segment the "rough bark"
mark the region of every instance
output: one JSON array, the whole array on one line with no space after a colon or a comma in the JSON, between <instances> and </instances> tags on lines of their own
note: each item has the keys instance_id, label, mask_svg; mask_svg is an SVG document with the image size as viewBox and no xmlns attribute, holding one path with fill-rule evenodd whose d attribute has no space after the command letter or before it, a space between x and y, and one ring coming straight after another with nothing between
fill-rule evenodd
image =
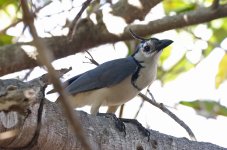
<instances>
[{"instance_id":1,"label":"rough bark","mask_svg":"<svg viewBox=\"0 0 227 150\"><path fill-rule=\"evenodd\" d=\"M143 21L146 15L150 10L152 8L156 5L162 1L163 0L151 0L153 1L147 0L140 0L141 6L142 7L137 7L133 6L128 3L128 0L120 0L119 2L112 6L113 11L111 13L116 16L120 16L120 17L124 18L127 23L131 23L135 20L137 19Z\"/></svg>"},{"instance_id":2,"label":"rough bark","mask_svg":"<svg viewBox=\"0 0 227 150\"><path fill-rule=\"evenodd\" d=\"M100 21L96 26L92 21L87 18L80 20L77 26L77 30L75 35L71 41L67 36L57 36L49 38L44 38L44 40L49 47L53 52L55 59L62 58L88 49L99 45L108 43L112 43L120 41L133 39L126 27L125 32L120 35L115 35L108 32L104 24ZM180 28L191 25L208 22L213 20L227 16L227 4L220 6L216 9L208 8L203 8L183 14L172 16L168 16L158 20L152 21L145 25L139 25L135 24L130 26L133 30L133 31L142 36L145 36L173 29ZM36 61L30 58L22 51L21 44L14 44L0 47L0 76L17 71L30 68L37 66ZM23 43L24 45L33 43Z\"/></svg>"},{"instance_id":3,"label":"rough bark","mask_svg":"<svg viewBox=\"0 0 227 150\"><path fill-rule=\"evenodd\" d=\"M9 107L7 111L9 113L3 112L0 113L0 132L9 131L16 128L20 130L16 136L4 140L0 139L0 149L39 149L46 150L53 149L58 150L62 149L67 150L83 149L78 139L74 136L69 124L59 103L54 103L47 100L44 101L43 109L41 114L40 107L40 102L44 99L43 90L45 86L42 80L36 80L26 83L14 79L2 80L1 81L0 109L9 99L5 99L9 93L8 91L17 90L17 93L23 93L24 90L30 89L36 89L36 97L33 96L32 103L30 98L25 102L30 105L23 105L24 110L30 109L25 118L23 113L18 113L17 109L10 109L14 107ZM107 118L103 116L93 116L81 111L77 113L80 120L83 125L84 132L88 140L91 145L92 149L97 150L101 149L106 150L122 149L126 150L139 149L149 150L154 149L160 150L167 149L169 150L174 149L180 149L189 150L193 149L220 150L226 149L210 143L191 141L185 138L178 138L160 133L150 129L150 140L140 132L136 126L130 123L125 123L126 129L126 135L118 130L115 125L113 118ZM41 121L37 121L39 117L41 117ZM37 126L41 128L37 131ZM37 138L33 138L35 134ZM8 88L6 87L15 87L13 88ZM17 99L16 101L21 101Z\"/></svg>"}]
</instances>

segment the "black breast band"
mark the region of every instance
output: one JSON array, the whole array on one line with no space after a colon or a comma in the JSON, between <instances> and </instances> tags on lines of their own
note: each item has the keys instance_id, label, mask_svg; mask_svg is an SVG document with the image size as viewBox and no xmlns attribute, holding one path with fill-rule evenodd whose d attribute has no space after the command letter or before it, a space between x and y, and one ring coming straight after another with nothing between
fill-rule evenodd
<instances>
[{"instance_id":1,"label":"black breast band","mask_svg":"<svg viewBox=\"0 0 227 150\"><path fill-rule=\"evenodd\" d=\"M139 76L139 73L142 67L143 68L145 67L140 64L144 62L140 61L142 62L137 61L134 57L132 57L136 64L137 64L137 68L135 72L133 74L131 80L132 85L139 91L143 90L137 86L136 83L135 83Z\"/></svg>"}]
</instances>

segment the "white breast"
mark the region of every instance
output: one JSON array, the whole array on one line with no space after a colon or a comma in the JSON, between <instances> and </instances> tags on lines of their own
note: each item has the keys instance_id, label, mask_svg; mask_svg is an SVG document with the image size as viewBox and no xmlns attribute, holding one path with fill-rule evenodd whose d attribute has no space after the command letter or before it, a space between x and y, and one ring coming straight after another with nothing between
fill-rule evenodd
<instances>
[{"instance_id":1,"label":"white breast","mask_svg":"<svg viewBox=\"0 0 227 150\"><path fill-rule=\"evenodd\" d=\"M155 80L156 76L157 69L156 68L158 67L154 66L147 66L149 65L153 65L151 64L142 65L145 67L143 69L142 67L139 73L138 77L135 82L135 85L141 89L143 89L149 85Z\"/></svg>"},{"instance_id":2,"label":"white breast","mask_svg":"<svg viewBox=\"0 0 227 150\"><path fill-rule=\"evenodd\" d=\"M108 106L120 105L123 104L131 99L137 95L139 91L132 86L131 81L131 76L114 86L108 87L103 88L91 91L80 93L76 94L74 97L74 107L81 107L87 105L92 105L95 103L101 103L101 105Z\"/></svg>"}]
</instances>

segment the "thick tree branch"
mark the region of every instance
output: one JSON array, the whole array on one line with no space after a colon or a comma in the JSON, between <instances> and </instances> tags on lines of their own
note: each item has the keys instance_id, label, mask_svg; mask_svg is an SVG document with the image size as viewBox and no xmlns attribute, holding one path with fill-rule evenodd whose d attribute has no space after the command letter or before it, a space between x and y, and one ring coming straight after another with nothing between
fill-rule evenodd
<instances>
[{"instance_id":1,"label":"thick tree branch","mask_svg":"<svg viewBox=\"0 0 227 150\"><path fill-rule=\"evenodd\" d=\"M213 0L213 2L211 6L212 9L217 9L219 6L219 0Z\"/></svg>"},{"instance_id":2,"label":"thick tree branch","mask_svg":"<svg viewBox=\"0 0 227 150\"><path fill-rule=\"evenodd\" d=\"M45 100L43 109L41 126L37 140L38 141L31 141L33 138L36 130L39 105L39 101L44 98L44 94L38 94L34 103L28 107L31 111L26 118L22 119L20 123L18 123L19 114L15 112L3 113L5 112L0 112L0 131L11 131L16 128L20 129L15 136L0 141L0 149L16 149L24 146L31 142L35 143L31 149L39 149L46 150L53 149L58 150L62 149L67 150L82 149L79 139L76 137L70 127L70 124L64 116L64 112L59 105L59 103L55 103ZM115 123L113 118L106 118L103 116L92 116L82 112L77 112L79 120L82 122L87 139L91 144L93 150L107 150L122 149L126 150L139 149L166 149L170 150L175 149L181 149L188 150L195 149L218 150L222 150L226 149L210 143L191 141L185 138L178 138L160 133L150 129L150 141L147 141L147 137L142 134L135 125L128 123L125 124L126 128L126 136L116 128ZM32 87L36 89L42 89L43 84L39 84L39 82L32 81L27 83L12 79L2 81L7 88L10 85L18 86L21 91L25 87ZM1 108L2 103L0 103Z\"/></svg>"},{"instance_id":3,"label":"thick tree branch","mask_svg":"<svg viewBox=\"0 0 227 150\"><path fill-rule=\"evenodd\" d=\"M124 40L129 40L133 39L127 29L119 36L109 33L106 29L102 24L95 25L91 20L87 19L83 19L78 22L77 28L77 32L74 38L70 42L66 36L61 36L43 39L48 46L53 52L55 59L57 59L80 52L99 45L108 43L112 43ZM227 4L223 5L220 5L217 9L213 10L212 8L203 8L183 14L172 16L165 17L154 21L150 21L147 25L134 25L130 26L132 30L142 36L147 36L152 34L161 32L177 28L180 28L188 26L208 22L220 18L227 16ZM0 76L13 72L37 66L36 61L28 57L22 50L19 44L14 44L6 46L0 48Z\"/></svg>"}]
</instances>

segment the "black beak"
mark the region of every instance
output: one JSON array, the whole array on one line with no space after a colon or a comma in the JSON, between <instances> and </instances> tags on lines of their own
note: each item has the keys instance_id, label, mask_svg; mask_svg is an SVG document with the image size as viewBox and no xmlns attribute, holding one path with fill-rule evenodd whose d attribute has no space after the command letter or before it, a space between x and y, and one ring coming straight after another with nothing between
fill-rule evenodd
<instances>
[{"instance_id":1,"label":"black beak","mask_svg":"<svg viewBox=\"0 0 227 150\"><path fill-rule=\"evenodd\" d=\"M156 50L160 51L161 50L168 46L172 43L174 42L172 40L168 40L166 39L164 40L159 40L158 44L157 45Z\"/></svg>"}]
</instances>

